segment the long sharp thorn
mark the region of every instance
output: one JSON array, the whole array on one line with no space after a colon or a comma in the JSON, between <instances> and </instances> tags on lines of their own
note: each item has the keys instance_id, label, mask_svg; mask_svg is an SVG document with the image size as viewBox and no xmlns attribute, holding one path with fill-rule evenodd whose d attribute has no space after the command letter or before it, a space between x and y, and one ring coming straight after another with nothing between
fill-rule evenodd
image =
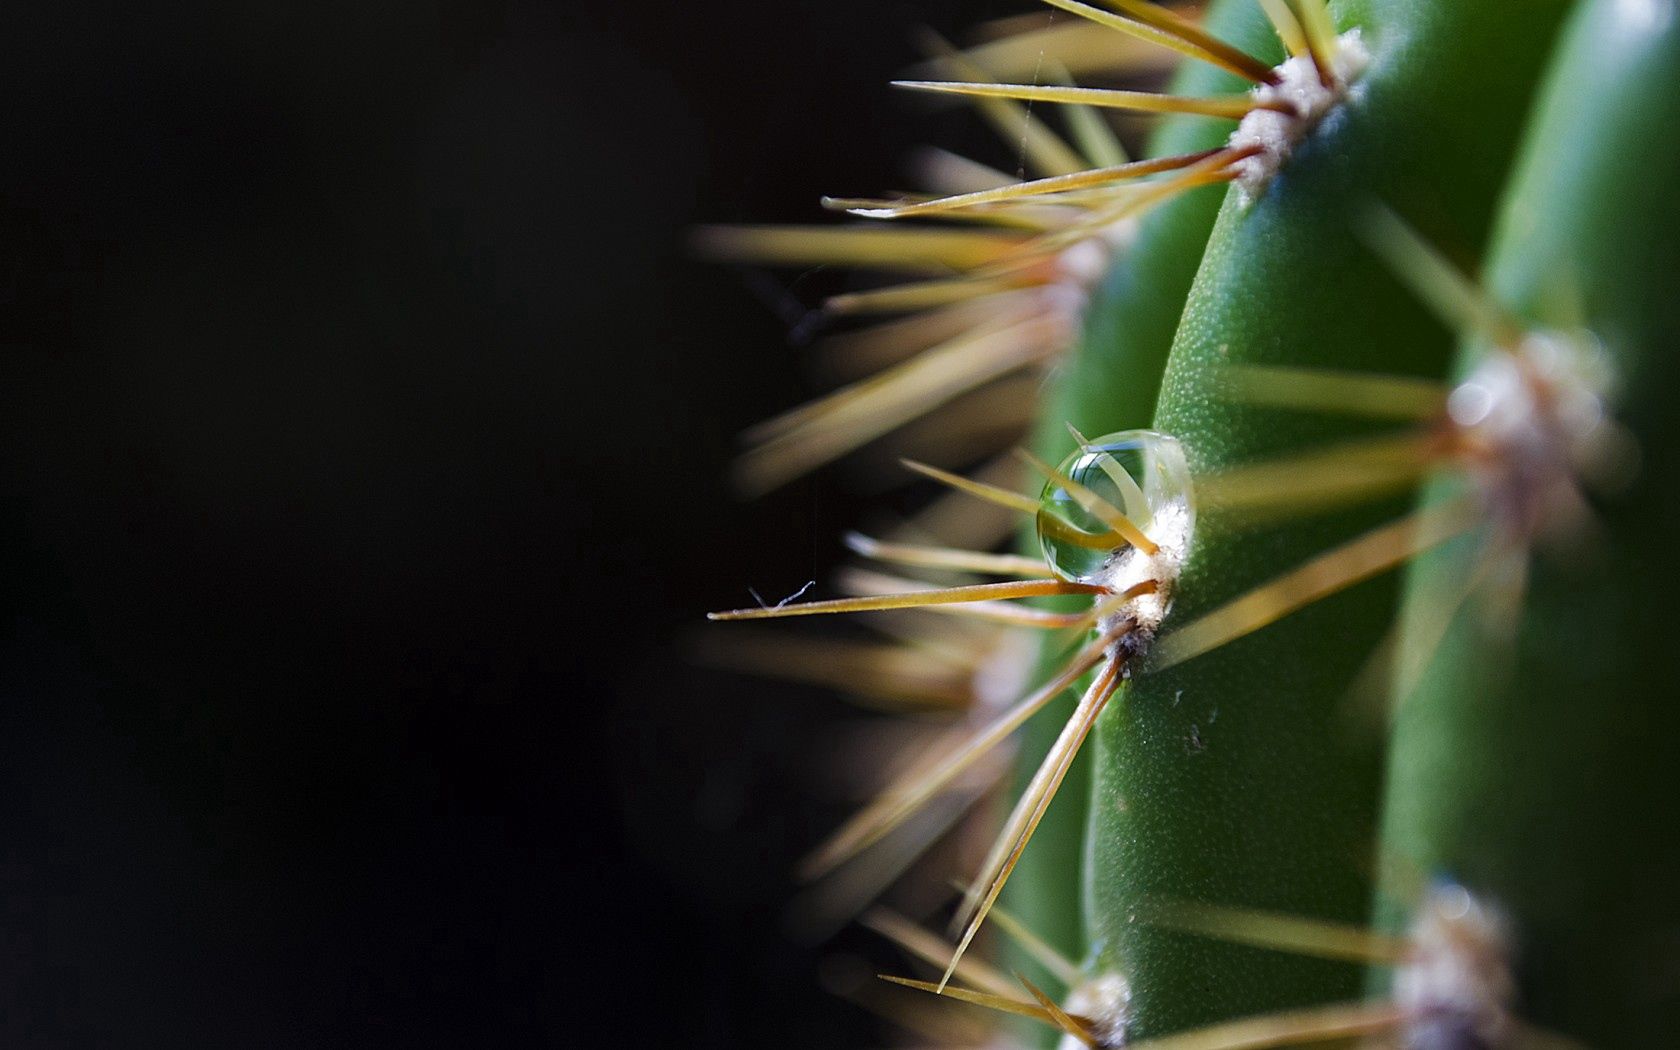
<instances>
[{"instance_id":1,"label":"long sharp thorn","mask_svg":"<svg viewBox=\"0 0 1680 1050\"><path fill-rule=\"evenodd\" d=\"M1238 120L1256 107L1254 100L1246 95L1219 97L1183 97L1150 92L1050 85L993 84L938 81L894 81L893 86L914 90L979 97L994 97L1018 100L1113 108L1137 112L1196 114Z\"/></svg>"},{"instance_id":2,"label":"long sharp thorn","mask_svg":"<svg viewBox=\"0 0 1680 1050\"><path fill-rule=\"evenodd\" d=\"M1076 152L1042 121L1017 102L1002 97L976 97L975 102L982 115L1010 146L1019 145L1024 160L1040 173L1048 175L1073 174L1086 166ZM989 81L994 79L991 72L957 50L936 34L929 32L924 35L923 45L946 72L958 78L974 81Z\"/></svg>"},{"instance_id":3,"label":"long sharp thorn","mask_svg":"<svg viewBox=\"0 0 1680 1050\"><path fill-rule=\"evenodd\" d=\"M1091 489L1063 474L1023 449L1020 453L1021 458L1069 493L1081 507L1146 554L1152 555L1158 552L1159 546L1152 540L1133 522Z\"/></svg>"},{"instance_id":4,"label":"long sharp thorn","mask_svg":"<svg viewBox=\"0 0 1680 1050\"><path fill-rule=\"evenodd\" d=\"M787 917L788 931L800 940L815 943L828 940L883 895L918 858L949 833L970 808L992 792L1001 789L1011 771L1002 757L903 822L889 837L841 871L837 871L790 902Z\"/></svg>"},{"instance_id":5,"label":"long sharp thorn","mask_svg":"<svg viewBox=\"0 0 1680 1050\"><path fill-rule=\"evenodd\" d=\"M1000 906L994 906L991 912L991 921L999 929L1025 953L1041 965L1066 987L1071 988L1079 983L1082 977L1078 966L1042 939L1013 914ZM959 892L964 888L958 885Z\"/></svg>"},{"instance_id":6,"label":"long sharp thorn","mask_svg":"<svg viewBox=\"0 0 1680 1050\"><path fill-rule=\"evenodd\" d=\"M1405 1020L1402 1011L1393 1004L1380 1002L1347 1004L1276 1013L1247 1018L1131 1044L1129 1050L1263 1050L1372 1035L1393 1030Z\"/></svg>"},{"instance_id":7,"label":"long sharp thorn","mask_svg":"<svg viewBox=\"0 0 1680 1050\"><path fill-rule=\"evenodd\" d=\"M898 594L838 599L707 613L710 620L744 620L910 608L991 600L1046 596L1102 593L1102 588L1095 585L1077 584L1055 579L1040 579L954 587Z\"/></svg>"},{"instance_id":8,"label":"long sharp thorn","mask_svg":"<svg viewBox=\"0 0 1680 1050\"><path fill-rule=\"evenodd\" d=\"M1023 243L1022 235L973 230L897 227L856 224L849 226L702 226L692 236L697 250L712 258L788 266L851 265L880 270L920 273L946 273L974 268L996 259Z\"/></svg>"},{"instance_id":9,"label":"long sharp thorn","mask_svg":"<svg viewBox=\"0 0 1680 1050\"><path fill-rule=\"evenodd\" d=\"M1154 174L1190 168L1223 152L1218 148L1194 153L1129 162L1111 167L1091 169L952 196L876 209L854 209L853 214L873 218L897 218L1030 198L1115 183Z\"/></svg>"},{"instance_id":10,"label":"long sharp thorn","mask_svg":"<svg viewBox=\"0 0 1680 1050\"><path fill-rule=\"evenodd\" d=\"M907 459L900 462L906 467L967 495L1037 517L1040 508L1038 500L1015 492L975 481ZM1048 518L1043 524L1057 539L1091 549L1113 549L1126 539L1118 532L1095 535L1082 532L1054 518Z\"/></svg>"},{"instance_id":11,"label":"long sharp thorn","mask_svg":"<svg viewBox=\"0 0 1680 1050\"><path fill-rule=\"evenodd\" d=\"M962 988L882 974L880 979L906 987L943 996L963 1002L1038 1020L1054 1027L1059 1027L1053 1017L1042 1007L1035 1004L1025 1003L1008 997Z\"/></svg>"},{"instance_id":12,"label":"long sharp thorn","mask_svg":"<svg viewBox=\"0 0 1680 1050\"><path fill-rule=\"evenodd\" d=\"M1421 421L1439 417L1445 409L1450 388L1435 380L1417 377L1280 366L1229 365L1217 383L1221 395L1242 403L1268 407L1306 410L1382 419Z\"/></svg>"},{"instance_id":13,"label":"long sharp thorn","mask_svg":"<svg viewBox=\"0 0 1680 1050\"><path fill-rule=\"evenodd\" d=\"M1222 148L1201 154L1174 176L1137 187L1137 191L1115 205L1095 210L1087 217L1072 225L1029 241L1014 253L1015 257L987 267L978 272L1003 275L1020 268L1026 260L1036 259L1057 248L1080 241L1126 218L1139 214L1181 193L1206 185L1234 180L1236 176L1232 166L1238 161L1259 152L1262 147L1255 145L1240 149Z\"/></svg>"},{"instance_id":14,"label":"long sharp thorn","mask_svg":"<svg viewBox=\"0 0 1680 1050\"><path fill-rule=\"evenodd\" d=\"M1322 86L1328 89L1335 87L1335 79L1332 63L1332 55L1335 44L1333 31L1326 37L1313 22L1313 18L1298 0L1289 0L1292 12L1301 28L1307 51Z\"/></svg>"},{"instance_id":15,"label":"long sharp thorn","mask_svg":"<svg viewBox=\"0 0 1680 1050\"><path fill-rule=\"evenodd\" d=\"M900 313L953 304L992 294L1018 289L1023 283L1017 279L1005 278L984 279L971 274L958 277L908 282L874 290L836 295L826 301L824 309L835 315Z\"/></svg>"},{"instance_id":16,"label":"long sharp thorn","mask_svg":"<svg viewBox=\"0 0 1680 1050\"><path fill-rule=\"evenodd\" d=\"M1147 76L1168 74L1178 53L1165 51L1153 41L1133 36L1118 38L1108 29L1083 19L1059 20L1046 25L1037 11L1015 16L1016 25L993 20L987 27L1000 35L963 50L963 57L997 76L1013 78L1028 77L1043 70L1046 55L1053 55L1073 72L1108 75ZM918 69L938 69L937 62L923 63Z\"/></svg>"},{"instance_id":17,"label":"long sharp thorn","mask_svg":"<svg viewBox=\"0 0 1680 1050\"><path fill-rule=\"evenodd\" d=\"M1183 55L1213 64L1254 82L1274 83L1277 75L1262 62L1228 45L1220 44L1207 36L1204 40L1217 44L1213 49L1187 39L1181 25L1170 29L1135 18L1125 17L1072 0L1043 0L1052 6L1087 19L1105 27L1166 47Z\"/></svg>"},{"instance_id":18,"label":"long sharp thorn","mask_svg":"<svg viewBox=\"0 0 1680 1050\"><path fill-rule=\"evenodd\" d=\"M1456 501L1444 507L1417 512L1366 533L1315 558L1158 640L1150 670L1159 671L1198 656L1253 632L1323 598L1394 567L1429 548L1464 532L1474 521L1465 502Z\"/></svg>"},{"instance_id":19,"label":"long sharp thorn","mask_svg":"<svg viewBox=\"0 0 1680 1050\"><path fill-rule=\"evenodd\" d=\"M1238 517L1245 523L1292 518L1392 494L1415 484L1427 469L1442 457L1439 442L1429 433L1405 433L1349 441L1205 476L1197 481L1197 494L1211 513Z\"/></svg>"},{"instance_id":20,"label":"long sharp thorn","mask_svg":"<svg viewBox=\"0 0 1680 1050\"><path fill-rule=\"evenodd\" d=\"M1099 456L1096 461L1097 465L1122 494L1123 514L1135 521L1148 519L1151 513L1147 498L1136 481L1127 470L1108 456ZM1070 423L1066 423L1067 428L1082 451L1091 451L1091 442Z\"/></svg>"},{"instance_id":21,"label":"long sharp thorn","mask_svg":"<svg viewBox=\"0 0 1680 1050\"><path fill-rule=\"evenodd\" d=\"M1093 604L1090 610L1081 616L1074 626L1081 630L1088 630L1100 623L1104 618L1120 611L1127 603L1142 595L1155 593L1161 587L1158 581L1151 579L1145 579L1120 592L1105 596Z\"/></svg>"},{"instance_id":22,"label":"long sharp thorn","mask_svg":"<svg viewBox=\"0 0 1680 1050\"><path fill-rule=\"evenodd\" d=\"M811 683L869 698L877 706L898 710L961 711L973 702L973 669L957 664L942 652L882 641L859 641L831 638L819 640L782 635L753 637L728 631L727 637L708 634L695 654L711 665L789 681Z\"/></svg>"},{"instance_id":23,"label":"long sharp thorn","mask_svg":"<svg viewBox=\"0 0 1680 1050\"><path fill-rule=\"evenodd\" d=\"M1220 940L1322 958L1380 965L1395 965L1411 951L1407 938L1390 936L1359 926L1248 909L1170 900L1147 901L1138 909L1141 922Z\"/></svg>"},{"instance_id":24,"label":"long sharp thorn","mask_svg":"<svg viewBox=\"0 0 1680 1050\"><path fill-rule=\"evenodd\" d=\"M1310 51L1304 31L1286 0L1259 0L1260 5L1289 53L1295 57L1310 56Z\"/></svg>"},{"instance_id":25,"label":"long sharp thorn","mask_svg":"<svg viewBox=\"0 0 1680 1050\"><path fill-rule=\"evenodd\" d=\"M893 393L908 386L925 393L921 386L931 375L940 377L981 360L988 360L991 352L1005 353L1014 345L1007 336L1032 329L1036 310L1031 302L993 300L963 304L962 314L968 322L947 338L921 347L901 360L827 394L752 426L741 435L744 441L764 446L820 423L829 431L838 419L863 423L863 430L872 434L893 424L878 421L887 409L881 402L907 399ZM905 319L887 324L905 324Z\"/></svg>"},{"instance_id":26,"label":"long sharp thorn","mask_svg":"<svg viewBox=\"0 0 1680 1050\"><path fill-rule=\"evenodd\" d=\"M964 741L930 767L914 770L841 828L802 865L801 874L807 878L816 877L878 841L924 803L941 792L1071 686L1102 658L1104 651L1118 639L1116 634L1097 639L1074 656L1052 679Z\"/></svg>"},{"instance_id":27,"label":"long sharp thorn","mask_svg":"<svg viewBox=\"0 0 1680 1050\"><path fill-rule=\"evenodd\" d=\"M1109 658L1087 690L1018 803L975 884L969 901L965 903L966 922L955 952L939 987L943 988L970 945L1024 851L1096 719L1118 688L1121 664Z\"/></svg>"},{"instance_id":28,"label":"long sharp thorn","mask_svg":"<svg viewBox=\"0 0 1680 1050\"><path fill-rule=\"evenodd\" d=\"M1332 88L1335 82L1332 60L1336 46L1336 31L1327 6L1324 0L1292 0L1323 85Z\"/></svg>"},{"instance_id":29,"label":"long sharp thorn","mask_svg":"<svg viewBox=\"0 0 1680 1050\"><path fill-rule=\"evenodd\" d=\"M1061 322L1052 316L1030 316L1024 320L960 336L836 392L759 429L774 431L774 435L743 455L735 467L736 482L749 491L764 491L827 463L990 382L1034 365L1060 346Z\"/></svg>"},{"instance_id":30,"label":"long sharp thorn","mask_svg":"<svg viewBox=\"0 0 1680 1050\"><path fill-rule=\"evenodd\" d=\"M1447 324L1463 334L1474 332L1497 344L1508 345L1520 338L1523 329L1509 313L1393 212L1382 205L1372 204L1363 214L1361 228L1368 245L1389 264L1390 268Z\"/></svg>"},{"instance_id":31,"label":"long sharp thorn","mask_svg":"<svg viewBox=\"0 0 1680 1050\"><path fill-rule=\"evenodd\" d=\"M1500 564L1503 552L1495 545L1475 552L1469 572L1444 581L1431 575L1432 589L1431 600L1426 607L1432 611L1428 618L1404 631L1405 651L1396 657L1397 669L1393 678L1390 718L1409 697L1429 667L1461 611L1484 587ZM1520 549L1512 555L1526 560L1528 551Z\"/></svg>"},{"instance_id":32,"label":"long sharp thorn","mask_svg":"<svg viewBox=\"0 0 1680 1050\"><path fill-rule=\"evenodd\" d=\"M1098 1042L1089 1025L1081 1022L1066 1012L1049 996L1022 974L1016 972L1015 976L1063 1032L1089 1047L1096 1047Z\"/></svg>"},{"instance_id":33,"label":"long sharp thorn","mask_svg":"<svg viewBox=\"0 0 1680 1050\"><path fill-rule=\"evenodd\" d=\"M1111 167L1126 163L1130 158L1114 129L1102 114L1090 106L1074 105L1067 108L1064 115L1074 142L1094 167ZM1064 86L1074 86L1075 82L1068 70L1058 61L1048 60L1046 64L1048 77Z\"/></svg>"},{"instance_id":34,"label":"long sharp thorn","mask_svg":"<svg viewBox=\"0 0 1680 1050\"><path fill-rule=\"evenodd\" d=\"M862 925L878 933L915 957L931 965L942 966L949 955L950 946L942 939L899 914L884 907L874 907L865 912L859 920ZM1008 996L1016 989L1003 974L976 960L965 960L961 976L978 989L995 995Z\"/></svg>"},{"instance_id":35,"label":"long sharp thorn","mask_svg":"<svg viewBox=\"0 0 1680 1050\"><path fill-rule=\"evenodd\" d=\"M856 532L848 532L845 537L846 546L854 552L871 559L921 567L947 569L996 575L1033 577L1041 575L1045 568L1043 560L1013 555L975 552L945 548L883 542Z\"/></svg>"},{"instance_id":36,"label":"long sharp thorn","mask_svg":"<svg viewBox=\"0 0 1680 1050\"><path fill-rule=\"evenodd\" d=\"M1005 625L1047 630L1088 629L1087 614L1061 613L1015 604L1000 600L924 606L921 611L931 614L941 614ZM908 594L924 589L926 581L917 581L856 569L842 571L837 580L843 588L858 596L881 594Z\"/></svg>"},{"instance_id":37,"label":"long sharp thorn","mask_svg":"<svg viewBox=\"0 0 1680 1050\"><path fill-rule=\"evenodd\" d=\"M1000 319L1026 315L1033 292L1025 289L1019 293L972 301L878 322L862 328L823 336L816 346L825 368L848 381L874 374L900 364L926 350L934 349L978 328L990 328ZM746 440L759 440L782 431L791 424L781 421L774 425L763 424L747 430ZM802 419L814 414L820 401L808 403ZM788 412L775 418L786 421Z\"/></svg>"},{"instance_id":38,"label":"long sharp thorn","mask_svg":"<svg viewBox=\"0 0 1680 1050\"><path fill-rule=\"evenodd\" d=\"M1040 506L1036 499L996 486L976 481L918 462L906 459L901 461L906 468L930 478L953 489L981 500L1036 516Z\"/></svg>"},{"instance_id":39,"label":"long sharp thorn","mask_svg":"<svg viewBox=\"0 0 1680 1050\"><path fill-rule=\"evenodd\" d=\"M1251 71L1247 79L1268 83L1275 82L1276 73L1254 56L1210 34L1194 21L1150 0L1104 0L1108 5L1131 17L1171 33L1211 54L1220 56Z\"/></svg>"}]
</instances>

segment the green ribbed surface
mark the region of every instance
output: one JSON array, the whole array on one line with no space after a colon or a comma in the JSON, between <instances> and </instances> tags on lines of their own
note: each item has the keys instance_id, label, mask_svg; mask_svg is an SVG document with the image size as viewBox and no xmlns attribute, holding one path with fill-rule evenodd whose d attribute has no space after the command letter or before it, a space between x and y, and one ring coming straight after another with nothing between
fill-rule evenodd
<instances>
[{"instance_id":1,"label":"green ribbed surface","mask_svg":"<svg viewBox=\"0 0 1680 1050\"><path fill-rule=\"evenodd\" d=\"M1355 676L1391 619L1396 587L1392 577L1359 586L1234 644L1166 672L1141 678L1109 708L1100 726L1091 825L1089 922L1094 940L1133 977L1139 1037L1217 1020L1358 994L1363 980L1356 968L1172 934L1131 921L1140 897L1163 895L1355 921L1366 916L1380 764L1374 742L1350 737L1337 713ZM1349 212L1376 194L1441 243L1475 253L1485 237L1521 122L1565 4L1558 0L1509 3L1391 0L1340 5L1337 24L1362 27L1374 58L1353 105L1319 128L1261 200L1246 208L1228 196L1194 283L1166 372L1155 425L1183 440L1200 470L1310 447L1360 431L1359 425L1328 416L1265 410L1224 402L1215 395L1215 367L1229 361L1444 375L1453 339L1353 235ZM1236 532L1204 520L1172 619L1181 624L1405 509L1397 505L1324 516L1261 532Z\"/></svg>"},{"instance_id":2,"label":"green ribbed surface","mask_svg":"<svg viewBox=\"0 0 1680 1050\"><path fill-rule=\"evenodd\" d=\"M1537 557L1515 647L1485 634L1474 615L1461 614L1396 723L1383 848L1414 872L1449 875L1502 904L1517 925L1525 1013L1602 1048L1674 1045L1680 1019L1680 713L1672 589L1680 577L1680 416L1673 401L1680 382L1680 200L1673 191L1680 155L1680 12L1671 0L1591 0L1583 5L1549 76L1487 267L1496 296L1537 324L1560 324L1570 315L1558 290L1575 285L1586 317L1622 370L1623 394L1617 414L1643 446L1643 471L1631 491L1603 500L1597 541L1561 555ZM1453 550L1417 563L1409 581L1409 623L1440 613L1421 604L1454 569ZM1402 909L1389 899L1379 911L1391 926L1403 922Z\"/></svg>"}]
</instances>

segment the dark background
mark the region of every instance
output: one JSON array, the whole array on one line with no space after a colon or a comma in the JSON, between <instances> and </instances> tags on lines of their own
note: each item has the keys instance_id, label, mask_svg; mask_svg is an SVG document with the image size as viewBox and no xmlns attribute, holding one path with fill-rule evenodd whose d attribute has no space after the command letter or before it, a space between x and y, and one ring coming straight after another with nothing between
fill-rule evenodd
<instances>
[{"instance_id":1,"label":"dark background","mask_svg":"<svg viewBox=\"0 0 1680 1050\"><path fill-rule=\"evenodd\" d=\"M0 1042L10 1047L848 1046L868 1037L868 1019L817 987L822 950L790 944L777 925L790 861L839 815L808 792L806 771L840 708L830 699L690 666L681 644L704 610L782 594L823 573L857 508L827 475L753 505L732 500L720 479L737 431L809 389L784 333L824 282L703 267L686 259L681 230L699 220L810 219L820 192L867 193L902 184L896 162L913 142L974 129L902 104L883 83L914 56L906 33L922 20L948 31L1012 5L933 0L845 4L384 2L106 4L57 0L4 5L0 28Z\"/></svg>"}]
</instances>

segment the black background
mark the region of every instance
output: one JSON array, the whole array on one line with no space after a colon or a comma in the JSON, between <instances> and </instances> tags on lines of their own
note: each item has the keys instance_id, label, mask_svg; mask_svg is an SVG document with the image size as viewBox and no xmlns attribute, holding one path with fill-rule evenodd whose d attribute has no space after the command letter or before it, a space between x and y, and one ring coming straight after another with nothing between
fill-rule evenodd
<instances>
[{"instance_id":1,"label":"black background","mask_svg":"<svg viewBox=\"0 0 1680 1050\"><path fill-rule=\"evenodd\" d=\"M384 2L103 4L60 0L4 5L0 31L0 1043L14 1047L847 1046L868 1038L868 1020L817 987L821 951L788 943L777 925L790 860L837 816L808 793L806 773L840 707L826 698L692 667L681 644L704 610L786 593L824 572L857 508L826 474L754 505L735 502L720 480L738 430L808 390L785 330L824 282L703 267L686 258L681 231L696 221L811 218L820 192L868 193L903 184L896 161L918 140L975 134L970 123L903 104L884 83L914 56L907 32L921 21L948 30L1016 5L930 0L833 4Z\"/></svg>"}]
</instances>

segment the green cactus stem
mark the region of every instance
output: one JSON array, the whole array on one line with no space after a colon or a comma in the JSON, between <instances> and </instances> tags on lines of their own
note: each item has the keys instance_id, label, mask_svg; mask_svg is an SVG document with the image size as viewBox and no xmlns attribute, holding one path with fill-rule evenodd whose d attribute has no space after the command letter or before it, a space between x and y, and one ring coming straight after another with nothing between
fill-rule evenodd
<instances>
[{"instance_id":1,"label":"green cactus stem","mask_svg":"<svg viewBox=\"0 0 1680 1050\"><path fill-rule=\"evenodd\" d=\"M1464 549L1445 549L1415 565L1408 581L1407 630L1413 656L1430 660L1415 690L1399 699L1382 843L1396 864L1379 914L1392 927L1405 922L1403 884L1418 874L1451 876L1502 907L1513 925L1520 1012L1531 1021L1603 1047L1667 1045L1680 1029L1680 902L1680 824L1671 808L1680 794L1680 707L1675 704L1672 582L1680 577L1673 523L1680 518L1680 419L1672 399L1680 384L1680 298L1679 201L1672 186L1680 155L1680 10L1672 0L1587 0L1574 19L1546 83L1489 257L1486 280L1494 297L1529 324L1566 329L1584 323L1601 340L1619 380L1611 411L1638 443L1643 465L1630 489L1597 502L1592 531L1535 552L1513 640L1490 631L1488 610L1466 601L1445 633L1438 624L1447 573L1462 572ZM1470 369L1486 347L1466 344L1460 369Z\"/></svg>"},{"instance_id":2,"label":"green cactus stem","mask_svg":"<svg viewBox=\"0 0 1680 1050\"><path fill-rule=\"evenodd\" d=\"M1157 895L1348 921L1365 916L1372 887L1366 854L1374 831L1381 762L1375 748L1351 743L1333 714L1390 621L1397 587L1387 578L1346 590L1268 628L1162 672L1139 676L1100 724L1090 825L1088 918L1092 940L1134 982L1134 1037L1152 1036L1222 1019L1354 996L1362 976L1348 966L1189 937L1134 921L1138 904ZM1202 473L1362 434L1361 422L1232 403L1221 395L1221 369L1229 363L1352 368L1440 378L1446 371L1453 338L1357 240L1350 214L1376 195L1445 240L1475 251L1486 235L1528 100L1565 6L1560 0L1516 5L1397 0L1339 5L1340 28L1358 28L1372 59L1346 102L1328 115L1251 203L1238 188L1228 195L1191 292L1166 371L1155 427L1182 439ZM1306 518L1266 529L1239 528L1212 517L1199 527L1168 632L1402 511L1392 504Z\"/></svg>"}]
</instances>

